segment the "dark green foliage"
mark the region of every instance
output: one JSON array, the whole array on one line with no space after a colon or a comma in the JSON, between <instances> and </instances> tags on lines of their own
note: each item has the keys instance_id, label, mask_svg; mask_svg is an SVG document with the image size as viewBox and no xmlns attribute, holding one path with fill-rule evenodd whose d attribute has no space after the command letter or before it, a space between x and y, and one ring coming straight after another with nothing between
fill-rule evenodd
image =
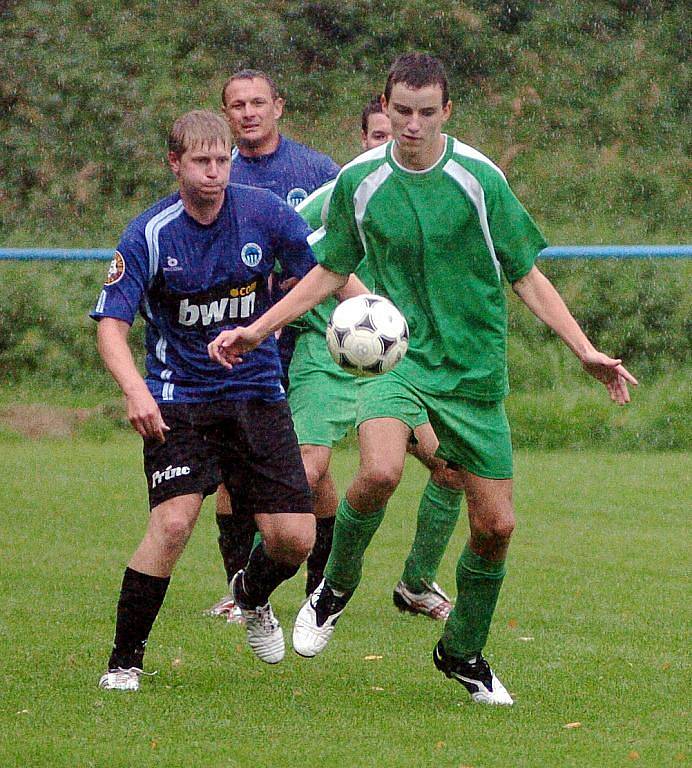
<instances>
[{"instance_id":1,"label":"dark green foliage","mask_svg":"<svg viewBox=\"0 0 692 768\"><path fill-rule=\"evenodd\" d=\"M217 108L226 76L243 66L265 69L274 76L288 101L284 130L346 162L358 149L357 134L361 104L384 86L387 68L397 54L416 48L440 55L449 70L454 108L448 131L480 148L506 169L510 183L554 243L681 242L689 238L689 107L690 16L688 3L641 0L562 0L550 3L527 0L408 2L395 0L244 0L234 3L131 0L107 4L86 0L0 2L3 49L0 71L0 245L95 247L113 245L129 219L174 187L165 159L166 135L175 116L193 107ZM94 351L94 324L86 318L105 273L105 265L0 265L0 382L29 381L78 389L112 389ZM684 298L690 293L690 263L573 263L544 265L595 342L609 353L621 355L647 386L689 358L690 323ZM517 402L541 389L554 393L552 409L562 425L553 434L581 440L561 394L585 380L572 356L526 310L511 305L510 371ZM660 415L659 446L674 445L679 426L673 402Z\"/></svg>"},{"instance_id":2,"label":"dark green foliage","mask_svg":"<svg viewBox=\"0 0 692 768\"><path fill-rule=\"evenodd\" d=\"M382 87L389 64L401 52L418 48L440 55L449 69L456 108L449 129L504 162L515 186L549 232L572 235L571 219L597 217L600 229L610 233L623 221L635 219L640 223L624 237L682 237L689 222L686 121L689 113L690 13L685 3L623 0L542 3L531 0L477 2L380 0L247 0L235 3L163 1L102 4L88 0L40 2L2 4L3 55L0 59L0 200L0 235L6 244L75 245L101 239L113 240L132 213L170 189L170 177L163 161L166 133L176 114L195 106L218 107L222 82L237 68L251 66L272 72L285 94L297 134L345 161L356 149L333 125L355 118L364 99Z\"/></svg>"}]
</instances>

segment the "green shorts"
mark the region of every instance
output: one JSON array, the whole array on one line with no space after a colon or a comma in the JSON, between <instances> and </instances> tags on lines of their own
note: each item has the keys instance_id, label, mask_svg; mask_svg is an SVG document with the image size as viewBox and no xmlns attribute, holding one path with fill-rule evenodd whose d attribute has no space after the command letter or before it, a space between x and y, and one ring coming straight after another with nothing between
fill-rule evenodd
<instances>
[{"instance_id":1,"label":"green shorts","mask_svg":"<svg viewBox=\"0 0 692 768\"><path fill-rule=\"evenodd\" d=\"M288 399L299 444L331 447L345 436L355 423L357 392L371 383L372 379L357 377L346 372L335 363L329 354L324 336L314 331L305 331L299 335L289 370L289 382Z\"/></svg>"},{"instance_id":2,"label":"green shorts","mask_svg":"<svg viewBox=\"0 0 692 768\"><path fill-rule=\"evenodd\" d=\"M420 391L394 371L371 380L371 385L359 391L356 425L375 418L394 418L403 422L413 430L420 422L416 423L416 416L426 411L440 444L437 455L451 463L456 464L481 477L496 479L508 479L512 477L512 451L510 430L504 407L504 400L486 402L453 395L432 394Z\"/></svg>"}]
</instances>

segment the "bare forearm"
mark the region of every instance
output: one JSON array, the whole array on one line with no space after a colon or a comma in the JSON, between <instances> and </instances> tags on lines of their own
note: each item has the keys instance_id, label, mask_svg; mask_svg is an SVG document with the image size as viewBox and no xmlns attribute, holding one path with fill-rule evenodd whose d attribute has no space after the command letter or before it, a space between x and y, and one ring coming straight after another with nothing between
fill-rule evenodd
<instances>
[{"instance_id":1,"label":"bare forearm","mask_svg":"<svg viewBox=\"0 0 692 768\"><path fill-rule=\"evenodd\" d=\"M343 287L336 292L336 296L339 301L343 301L356 296L371 293L367 287L355 274L351 274Z\"/></svg>"},{"instance_id":2,"label":"bare forearm","mask_svg":"<svg viewBox=\"0 0 692 768\"><path fill-rule=\"evenodd\" d=\"M343 287L348 282L348 275L342 275L330 271L319 265L311 270L282 300L278 302L252 324L252 331L264 338L306 312Z\"/></svg>"},{"instance_id":3,"label":"bare forearm","mask_svg":"<svg viewBox=\"0 0 692 768\"><path fill-rule=\"evenodd\" d=\"M534 314L560 336L565 343L580 360L584 360L586 355L594 351L594 347L586 336L552 284L535 266L527 275L514 283L511 287L519 297Z\"/></svg>"},{"instance_id":4,"label":"bare forearm","mask_svg":"<svg viewBox=\"0 0 692 768\"><path fill-rule=\"evenodd\" d=\"M122 391L126 396L146 388L146 384L137 368L127 341L129 326L125 322L111 318L104 318L99 323L97 334L98 351L106 367L113 377Z\"/></svg>"}]
</instances>

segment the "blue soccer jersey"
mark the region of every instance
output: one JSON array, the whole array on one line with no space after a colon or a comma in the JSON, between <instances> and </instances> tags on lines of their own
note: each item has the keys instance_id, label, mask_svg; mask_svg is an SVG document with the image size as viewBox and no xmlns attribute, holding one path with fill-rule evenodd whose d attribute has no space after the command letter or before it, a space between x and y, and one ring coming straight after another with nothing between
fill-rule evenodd
<instances>
[{"instance_id":1,"label":"blue soccer jersey","mask_svg":"<svg viewBox=\"0 0 692 768\"><path fill-rule=\"evenodd\" d=\"M315 264L306 239L310 231L299 215L270 192L230 183L218 218L211 225L202 225L187 214L178 193L165 198L130 223L122 237L109 270L107 280L91 315L94 319L115 318L132 324L139 309L146 322L146 383L157 402L195 402L225 399L261 398L270 401L284 398L277 343L272 335L255 350L244 355L244 362L229 371L208 359L207 345L222 330L251 323L271 306L268 283L277 261L286 276L302 278Z\"/></svg>"},{"instance_id":2,"label":"blue soccer jersey","mask_svg":"<svg viewBox=\"0 0 692 768\"><path fill-rule=\"evenodd\" d=\"M296 207L313 191L326 182L336 177L340 170L339 166L329 157L293 140L280 136L279 144L275 152L257 157L245 157L236 148L232 153L231 182L245 184L270 190L287 202L292 207Z\"/></svg>"},{"instance_id":3,"label":"blue soccer jersey","mask_svg":"<svg viewBox=\"0 0 692 768\"><path fill-rule=\"evenodd\" d=\"M231 181L270 190L287 202L292 207L296 207L313 191L338 175L340 168L330 157L292 140L280 135L279 145L274 152L256 157L245 157L235 148L232 155ZM280 356L285 381L297 338L295 328L288 326L282 330L279 341ZM272 299L275 303L285 295L274 280Z\"/></svg>"}]
</instances>

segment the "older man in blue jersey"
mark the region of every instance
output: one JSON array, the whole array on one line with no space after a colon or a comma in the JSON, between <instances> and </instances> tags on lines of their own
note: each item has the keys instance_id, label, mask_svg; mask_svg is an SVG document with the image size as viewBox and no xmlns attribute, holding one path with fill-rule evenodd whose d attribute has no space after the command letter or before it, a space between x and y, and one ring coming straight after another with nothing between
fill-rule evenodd
<instances>
[{"instance_id":1,"label":"older man in blue jersey","mask_svg":"<svg viewBox=\"0 0 692 768\"><path fill-rule=\"evenodd\" d=\"M340 168L330 157L282 135L278 124L283 112L284 102L273 79L260 70L245 69L231 75L222 87L222 109L231 129L236 145L232 155L231 182L271 190L294 208L301 203L308 195L338 174ZM255 531L251 519L239 520L232 515L229 498L222 485L217 495L216 506L220 548L229 585L235 573L245 565ZM315 545L308 559L307 595L321 580L331 546L334 520L332 506L321 503L322 499L331 499L337 492L331 487L315 490L315 512L318 519ZM283 386L288 387L287 373L295 345L296 333L293 327L284 328L278 341L283 373ZM231 622L242 622L242 616L229 591L207 612L211 615L224 617ZM277 301L283 294L278 284L281 280L274 280L271 297ZM328 486L332 479L326 477L322 484Z\"/></svg>"},{"instance_id":2,"label":"older man in blue jersey","mask_svg":"<svg viewBox=\"0 0 692 768\"><path fill-rule=\"evenodd\" d=\"M144 462L151 512L146 533L125 570L117 611L115 639L107 670L99 682L103 689L138 690L148 635L163 602L171 574L195 524L203 499L223 481L231 494L236 520L252 517L264 539L234 582L235 597L245 617L249 644L261 661L277 663L284 657L283 633L269 603L269 595L281 582L295 574L313 546L315 525L310 495L283 388L277 342L272 336L248 357L248 365L231 373L208 361L207 345L219 332L252 322L271 305L269 282L278 261L285 276L301 278L314 264L305 223L286 203L266 191L229 183L231 135L225 120L212 112L193 111L177 119L169 137L169 162L180 188L133 220L122 237L92 316L98 323L98 347L105 364L126 396L128 419L144 441ZM126 338L138 308L146 322L146 375L143 379L136 367Z\"/></svg>"}]
</instances>

